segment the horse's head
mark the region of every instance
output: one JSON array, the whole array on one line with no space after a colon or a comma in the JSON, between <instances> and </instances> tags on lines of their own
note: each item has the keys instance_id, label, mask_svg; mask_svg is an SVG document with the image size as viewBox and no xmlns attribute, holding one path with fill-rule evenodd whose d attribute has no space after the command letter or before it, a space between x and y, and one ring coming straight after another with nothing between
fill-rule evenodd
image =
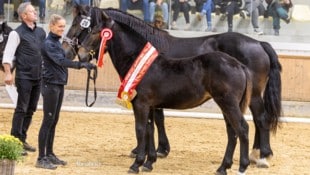
<instances>
[{"instance_id":1,"label":"horse's head","mask_svg":"<svg viewBox=\"0 0 310 175\"><path fill-rule=\"evenodd\" d=\"M73 8L73 14L74 18L72 22L72 24L68 31L66 36L65 36L62 44L64 51L65 49L66 57L70 59L74 59L80 46L86 35L90 33L95 26L100 23L104 23L105 19L107 19L102 16L102 10L98 8L94 7L77 5Z\"/></svg>"},{"instance_id":2,"label":"horse's head","mask_svg":"<svg viewBox=\"0 0 310 175\"><path fill-rule=\"evenodd\" d=\"M74 59L76 55L76 51L77 51L81 41L87 33L89 33L91 29L90 26L90 20L89 8L88 6L84 6L76 5L73 9L73 14L74 18L70 27L66 35L63 40L62 46L65 52L67 58L71 59L72 60Z\"/></svg>"},{"instance_id":3,"label":"horse's head","mask_svg":"<svg viewBox=\"0 0 310 175\"><path fill-rule=\"evenodd\" d=\"M3 63L2 62L3 54L6 44L8 40L8 36L9 34L12 30L13 29L9 26L8 26L6 21L2 22L0 22L0 63ZM3 68L2 64L1 64L0 65L0 70L4 71L3 70Z\"/></svg>"},{"instance_id":4,"label":"horse's head","mask_svg":"<svg viewBox=\"0 0 310 175\"><path fill-rule=\"evenodd\" d=\"M102 39L101 35L102 29L107 28L111 29L114 23L114 22L103 10L101 13L102 16L105 20L94 27L93 27L92 31L85 36L81 42L81 46L79 48L77 53L80 61L83 62L87 61L88 62L93 58L97 58L99 53L101 39ZM106 48L102 48L104 49L104 52L106 52Z\"/></svg>"}]
</instances>

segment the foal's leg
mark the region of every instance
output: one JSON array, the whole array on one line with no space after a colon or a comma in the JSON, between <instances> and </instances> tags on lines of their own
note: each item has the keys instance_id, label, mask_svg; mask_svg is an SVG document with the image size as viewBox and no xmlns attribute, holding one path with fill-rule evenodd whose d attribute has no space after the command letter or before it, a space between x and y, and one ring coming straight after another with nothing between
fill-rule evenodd
<instances>
[{"instance_id":1,"label":"foal's leg","mask_svg":"<svg viewBox=\"0 0 310 175\"><path fill-rule=\"evenodd\" d=\"M129 173L138 173L139 171L139 167L144 163L146 154L147 136L146 131L149 114L150 110L148 106L142 105L143 104L136 102L138 103L134 104L133 105L135 120L135 128L137 144L137 149L136 147L137 153L134 163L130 166Z\"/></svg>"},{"instance_id":2,"label":"foal's leg","mask_svg":"<svg viewBox=\"0 0 310 175\"><path fill-rule=\"evenodd\" d=\"M217 170L216 174L219 175L226 175L226 169L232 168L231 167L233 163L233 156L237 142L237 138L235 132L227 120L225 116L224 117L225 122L226 126L226 130L228 139L228 142L226 148L225 154L221 165Z\"/></svg>"},{"instance_id":3,"label":"foal's leg","mask_svg":"<svg viewBox=\"0 0 310 175\"><path fill-rule=\"evenodd\" d=\"M249 164L250 164L249 157L248 152L249 154L249 147L248 149L249 144L248 133L249 128L247 123L243 116L243 115L237 103L234 102L234 99L230 100L229 101L229 97L227 97L219 102L217 99L214 99L218 104L220 107L225 118L227 129L228 139L228 143L226 149L225 156L220 167L218 168L217 173L218 174L225 175L226 173L226 169L230 168L232 164L232 158L236 143L236 138L233 137L239 137L240 145L240 153L239 170L239 174L244 174Z\"/></svg>"},{"instance_id":4,"label":"foal's leg","mask_svg":"<svg viewBox=\"0 0 310 175\"><path fill-rule=\"evenodd\" d=\"M147 142L146 148L147 154L147 161L144 163L142 171L148 171L146 172L152 171L153 168L152 165L155 161L156 162L157 155L156 154L155 148L154 133L154 119L152 115L149 115L152 117L148 119L147 130L147 134L146 138Z\"/></svg>"},{"instance_id":5,"label":"foal's leg","mask_svg":"<svg viewBox=\"0 0 310 175\"><path fill-rule=\"evenodd\" d=\"M167 157L170 151L170 146L165 129L164 120L164 114L163 109L152 109L155 111L153 112L155 119L155 123L157 127L158 133L158 141L157 156L162 158Z\"/></svg>"},{"instance_id":6,"label":"foal's leg","mask_svg":"<svg viewBox=\"0 0 310 175\"><path fill-rule=\"evenodd\" d=\"M157 156L162 158L167 157L170 151L170 146L165 129L164 120L164 114L163 109L151 109L151 111L149 115L149 117L151 117L155 118L155 123L157 127L158 133L158 141ZM137 147L131 151L130 157L135 158L137 153Z\"/></svg>"},{"instance_id":7,"label":"foal's leg","mask_svg":"<svg viewBox=\"0 0 310 175\"><path fill-rule=\"evenodd\" d=\"M266 158L273 155L273 153L270 144L270 128L267 120L267 115L264 106L263 100L260 95L255 96L257 97L252 96L250 107L252 113L255 126L255 134L253 146L253 150L250 156L250 161L256 163L258 167L262 167L267 168L269 167L269 163L267 162Z\"/></svg>"}]
</instances>

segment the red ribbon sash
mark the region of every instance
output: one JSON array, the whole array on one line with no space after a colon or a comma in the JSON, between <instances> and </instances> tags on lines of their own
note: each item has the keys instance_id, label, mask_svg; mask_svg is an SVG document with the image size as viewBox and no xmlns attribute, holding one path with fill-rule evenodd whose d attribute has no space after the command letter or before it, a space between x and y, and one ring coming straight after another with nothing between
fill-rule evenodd
<instances>
[{"instance_id":1,"label":"red ribbon sash","mask_svg":"<svg viewBox=\"0 0 310 175\"><path fill-rule=\"evenodd\" d=\"M142 79L149 68L150 66L158 55L158 52L155 47L153 47L151 43L148 42L140 53L123 80L121 84L118 92L118 96L117 103L118 103L130 109L132 108L132 105L130 101L135 97L136 93L135 89L136 87Z\"/></svg>"}]
</instances>

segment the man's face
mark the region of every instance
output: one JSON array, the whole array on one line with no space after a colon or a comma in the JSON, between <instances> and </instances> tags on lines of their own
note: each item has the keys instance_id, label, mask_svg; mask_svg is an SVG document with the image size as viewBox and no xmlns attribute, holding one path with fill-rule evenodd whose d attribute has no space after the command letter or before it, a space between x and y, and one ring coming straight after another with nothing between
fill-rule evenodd
<instances>
[{"instance_id":1,"label":"man's face","mask_svg":"<svg viewBox=\"0 0 310 175\"><path fill-rule=\"evenodd\" d=\"M26 8L25 12L22 14L22 18L24 21L33 22L37 21L38 17L37 18L37 13L35 9L32 5L28 5Z\"/></svg>"}]
</instances>

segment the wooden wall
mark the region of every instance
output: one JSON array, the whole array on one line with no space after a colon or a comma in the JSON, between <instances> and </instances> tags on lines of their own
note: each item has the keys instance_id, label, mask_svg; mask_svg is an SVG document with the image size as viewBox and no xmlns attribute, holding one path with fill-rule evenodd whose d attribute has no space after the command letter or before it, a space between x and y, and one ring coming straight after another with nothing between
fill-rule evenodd
<instances>
[{"instance_id":1,"label":"wooden wall","mask_svg":"<svg viewBox=\"0 0 310 175\"><path fill-rule=\"evenodd\" d=\"M279 55L280 61L282 65L282 94L283 100L294 101L310 101L310 56L307 57L303 56L297 56ZM96 86L98 90L105 91L117 91L120 84L119 78L112 64L108 54L106 53L103 68L98 68L98 78L96 82ZM69 74L69 80L66 89L79 89L84 90L86 86L87 71L83 69L84 70L76 70L70 69ZM4 85L3 82L3 73L0 73L0 85Z\"/></svg>"},{"instance_id":2,"label":"wooden wall","mask_svg":"<svg viewBox=\"0 0 310 175\"><path fill-rule=\"evenodd\" d=\"M282 95L284 100L297 101L310 101L310 55L309 57L299 56L293 56L279 55L280 61L282 65Z\"/></svg>"}]
</instances>

